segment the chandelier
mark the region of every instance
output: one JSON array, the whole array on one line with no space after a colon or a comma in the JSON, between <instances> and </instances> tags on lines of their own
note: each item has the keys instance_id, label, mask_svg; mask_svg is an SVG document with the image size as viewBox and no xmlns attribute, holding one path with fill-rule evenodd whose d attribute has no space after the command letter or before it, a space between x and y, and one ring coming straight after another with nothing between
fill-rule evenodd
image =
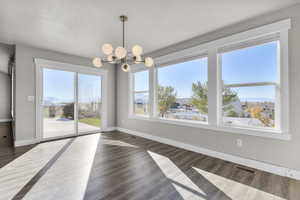
<instances>
[{"instance_id":1,"label":"chandelier","mask_svg":"<svg viewBox=\"0 0 300 200\"><path fill-rule=\"evenodd\" d=\"M106 58L95 57L93 60L93 65L98 68L103 66L103 63L117 64L121 64L121 69L126 72L130 71L130 65L144 63L145 67L150 67L154 66L154 62L152 58L151 57L147 57L143 58L142 55L143 51L142 47L138 45L134 45L131 50L131 52L126 49L125 46L125 23L128 19L128 17L124 15L120 16L121 17L119 18L122 23L122 31L123 29L122 38L122 46L120 46L114 49L112 45L107 43L102 46L102 50L103 52L106 56Z\"/></svg>"}]
</instances>

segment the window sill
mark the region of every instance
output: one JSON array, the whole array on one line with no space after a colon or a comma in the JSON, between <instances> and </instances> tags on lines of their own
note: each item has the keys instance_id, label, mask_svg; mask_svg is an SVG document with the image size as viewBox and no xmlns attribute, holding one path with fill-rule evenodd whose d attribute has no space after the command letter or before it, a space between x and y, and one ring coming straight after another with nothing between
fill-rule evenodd
<instances>
[{"instance_id":1,"label":"window sill","mask_svg":"<svg viewBox=\"0 0 300 200\"><path fill-rule=\"evenodd\" d=\"M289 133L280 131L281 130L262 129L258 129L250 127L250 128L246 127L242 127L224 126L226 125L220 126L214 126L204 122L196 122L185 120L178 120L174 119L174 120L169 119L155 118L149 116L139 115L133 115L128 117L130 119L143 120L170 124L179 126L183 126L197 128L201 128L205 129L218 131L220 133L222 132L238 134L245 135L261 137L268 138L283 140L287 140L285 141L291 140L291 136Z\"/></svg>"}]
</instances>

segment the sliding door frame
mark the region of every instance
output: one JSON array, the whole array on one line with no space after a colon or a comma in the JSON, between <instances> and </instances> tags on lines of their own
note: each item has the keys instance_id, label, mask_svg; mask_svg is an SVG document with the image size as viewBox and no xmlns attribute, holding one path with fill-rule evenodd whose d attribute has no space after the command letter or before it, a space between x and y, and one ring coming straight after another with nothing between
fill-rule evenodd
<instances>
[{"instance_id":1,"label":"sliding door frame","mask_svg":"<svg viewBox=\"0 0 300 200\"><path fill-rule=\"evenodd\" d=\"M70 64L38 58L33 58L36 66L36 82L35 87L36 91L36 102L35 100L36 108L36 138L39 142L54 139L58 139L56 138L43 138L43 118L42 114L43 94L43 70L44 68L64 71L73 72L75 73L74 85L75 87L74 95L75 105L74 109L75 133L71 135L66 135L65 137L75 136L93 133L101 132L107 129L107 98L108 94L107 85L108 87L107 79L107 75L108 71L105 69L99 69L88 66ZM78 87L77 89L78 83L78 74L84 74L97 75L101 77L101 125L100 130L79 133L78 129L78 123L77 125L78 117ZM63 138L65 136L59 137L59 138Z\"/></svg>"}]
</instances>

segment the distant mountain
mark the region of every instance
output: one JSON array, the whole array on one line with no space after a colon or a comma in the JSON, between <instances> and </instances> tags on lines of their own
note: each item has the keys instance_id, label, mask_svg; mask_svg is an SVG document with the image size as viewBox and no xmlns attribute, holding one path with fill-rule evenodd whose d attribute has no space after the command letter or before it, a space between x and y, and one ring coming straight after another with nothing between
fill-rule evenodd
<instances>
[{"instance_id":1,"label":"distant mountain","mask_svg":"<svg viewBox=\"0 0 300 200\"><path fill-rule=\"evenodd\" d=\"M57 102L58 100L58 98L52 97L44 97L44 101L53 102Z\"/></svg>"},{"instance_id":2,"label":"distant mountain","mask_svg":"<svg viewBox=\"0 0 300 200\"><path fill-rule=\"evenodd\" d=\"M248 102L274 102L274 99L270 98L240 98L240 101L243 102L247 101ZM190 103L191 99L192 98L176 98L176 102L182 104L186 104Z\"/></svg>"},{"instance_id":3,"label":"distant mountain","mask_svg":"<svg viewBox=\"0 0 300 200\"><path fill-rule=\"evenodd\" d=\"M44 105L48 105L55 104L57 101L58 103L58 99L53 97L44 97L43 103Z\"/></svg>"},{"instance_id":4,"label":"distant mountain","mask_svg":"<svg viewBox=\"0 0 300 200\"><path fill-rule=\"evenodd\" d=\"M245 101L250 102L274 102L274 99L268 98L241 98L240 101L243 102L247 102Z\"/></svg>"},{"instance_id":5,"label":"distant mountain","mask_svg":"<svg viewBox=\"0 0 300 200\"><path fill-rule=\"evenodd\" d=\"M74 102L73 101L72 99L60 99L53 97L44 97L43 104L46 105L58 104L62 104L70 102Z\"/></svg>"}]
</instances>

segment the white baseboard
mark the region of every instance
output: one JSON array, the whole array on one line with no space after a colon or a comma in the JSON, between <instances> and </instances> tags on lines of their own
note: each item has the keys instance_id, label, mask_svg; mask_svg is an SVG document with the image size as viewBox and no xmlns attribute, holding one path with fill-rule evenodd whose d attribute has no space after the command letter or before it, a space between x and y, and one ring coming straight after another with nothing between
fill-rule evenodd
<instances>
[{"instance_id":1,"label":"white baseboard","mask_svg":"<svg viewBox=\"0 0 300 200\"><path fill-rule=\"evenodd\" d=\"M104 132L108 132L117 130L117 127L108 127L103 130Z\"/></svg>"},{"instance_id":2,"label":"white baseboard","mask_svg":"<svg viewBox=\"0 0 300 200\"><path fill-rule=\"evenodd\" d=\"M284 176L299 180L300 180L300 171L290 169L280 166L278 166L271 164L255 160L245 158L215 151L188 144L169 139L160 137L145 133L127 129L119 127L115 128L119 131L127 133L133 135L141 137L155 141L184 149L198 153L199 153L224 160L228 161L249 167L268 172L282 176Z\"/></svg>"},{"instance_id":3,"label":"white baseboard","mask_svg":"<svg viewBox=\"0 0 300 200\"><path fill-rule=\"evenodd\" d=\"M38 140L34 139L30 139L32 140L19 140L18 142L18 140L14 142L14 146L17 147L23 146L30 145L38 143Z\"/></svg>"},{"instance_id":4,"label":"white baseboard","mask_svg":"<svg viewBox=\"0 0 300 200\"><path fill-rule=\"evenodd\" d=\"M37 139L32 139L30 140L23 140L15 141L14 146L17 147L29 145L39 143L39 140ZM107 132L113 131L118 129L115 127L108 127L106 128L102 131Z\"/></svg>"}]
</instances>

